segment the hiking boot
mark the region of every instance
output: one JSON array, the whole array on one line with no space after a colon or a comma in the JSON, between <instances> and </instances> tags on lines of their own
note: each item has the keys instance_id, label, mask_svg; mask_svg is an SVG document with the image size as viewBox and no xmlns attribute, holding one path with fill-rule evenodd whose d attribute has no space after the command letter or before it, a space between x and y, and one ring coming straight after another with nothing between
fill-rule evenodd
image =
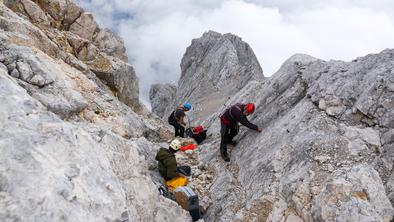
<instances>
[{"instance_id":1,"label":"hiking boot","mask_svg":"<svg viewBox=\"0 0 394 222\"><path fill-rule=\"evenodd\" d=\"M224 161L226 162L230 162L230 158L228 157L227 153L221 153L221 155Z\"/></svg>"},{"instance_id":2,"label":"hiking boot","mask_svg":"<svg viewBox=\"0 0 394 222\"><path fill-rule=\"evenodd\" d=\"M237 142L233 140L231 141L227 144L234 146L236 146Z\"/></svg>"}]
</instances>

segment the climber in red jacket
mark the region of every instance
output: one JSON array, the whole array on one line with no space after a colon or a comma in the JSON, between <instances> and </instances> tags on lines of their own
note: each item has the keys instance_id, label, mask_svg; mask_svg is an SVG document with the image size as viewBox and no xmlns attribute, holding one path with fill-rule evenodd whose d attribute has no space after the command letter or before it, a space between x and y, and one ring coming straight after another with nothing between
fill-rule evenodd
<instances>
[{"instance_id":1,"label":"climber in red jacket","mask_svg":"<svg viewBox=\"0 0 394 222\"><path fill-rule=\"evenodd\" d=\"M254 112L255 108L254 103L249 103L245 104L237 103L224 111L224 113L220 116L221 124L221 140L220 149L221 155L224 161L229 162L230 160L227 153L227 144L236 145L236 142L232 139L238 134L239 128L238 122L247 127L257 131L261 133L262 129L252 123L250 123L246 117Z\"/></svg>"}]
</instances>

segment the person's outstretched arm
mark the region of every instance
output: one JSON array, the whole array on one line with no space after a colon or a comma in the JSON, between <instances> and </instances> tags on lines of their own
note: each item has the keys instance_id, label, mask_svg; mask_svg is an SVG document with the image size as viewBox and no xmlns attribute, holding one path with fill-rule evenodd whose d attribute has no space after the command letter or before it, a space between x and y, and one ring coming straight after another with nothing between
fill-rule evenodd
<instances>
[{"instance_id":1,"label":"person's outstretched arm","mask_svg":"<svg viewBox=\"0 0 394 222\"><path fill-rule=\"evenodd\" d=\"M256 125L250 122L249 121L246 117L242 112L241 110L236 109L232 109L231 112L232 112L235 119L243 125L249 128L254 130L259 131L259 127Z\"/></svg>"},{"instance_id":2,"label":"person's outstretched arm","mask_svg":"<svg viewBox=\"0 0 394 222\"><path fill-rule=\"evenodd\" d=\"M261 129L256 125L250 122L249 121L246 117L245 115L240 115L240 117L238 121L243 125L249 128L260 132Z\"/></svg>"}]
</instances>

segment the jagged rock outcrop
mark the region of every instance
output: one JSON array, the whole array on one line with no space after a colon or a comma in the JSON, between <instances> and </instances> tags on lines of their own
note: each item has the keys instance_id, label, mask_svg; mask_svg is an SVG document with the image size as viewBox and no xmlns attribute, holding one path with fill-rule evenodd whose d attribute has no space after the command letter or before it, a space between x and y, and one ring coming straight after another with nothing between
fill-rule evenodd
<instances>
[{"instance_id":1,"label":"jagged rock outcrop","mask_svg":"<svg viewBox=\"0 0 394 222\"><path fill-rule=\"evenodd\" d=\"M172 84L153 84L150 89L149 96L152 108L152 112L163 118L165 114L165 111L168 105L172 103L175 96L176 88L176 86Z\"/></svg>"},{"instance_id":2,"label":"jagged rock outcrop","mask_svg":"<svg viewBox=\"0 0 394 222\"><path fill-rule=\"evenodd\" d=\"M230 34L222 34L212 31L203 34L202 38L193 39L191 44L187 49L181 62L181 75L178 84L177 90L172 104L168 104L165 116L169 115L175 107L187 101L191 102L197 112L193 113L195 120L202 118L214 112L228 100L228 95L232 95L240 90L251 80L262 81L264 77L263 72L250 46L237 36Z\"/></svg>"},{"instance_id":3,"label":"jagged rock outcrop","mask_svg":"<svg viewBox=\"0 0 394 222\"><path fill-rule=\"evenodd\" d=\"M159 143L170 139L169 131L158 117L146 112L138 102L138 81L131 65L127 64L122 41L118 37L111 39L114 34L100 28L74 29L70 28L78 25L95 24L93 18L69 0L44 1L6 0L0 2L0 147L2 153L0 160L0 221L191 221L190 216L175 203L161 196L157 189L162 181L154 177L156 172L151 172L147 156L153 156L160 147ZM137 115L136 110L145 112Z\"/></svg>"},{"instance_id":4,"label":"jagged rock outcrop","mask_svg":"<svg viewBox=\"0 0 394 222\"><path fill-rule=\"evenodd\" d=\"M94 43L100 50L101 51L106 53L107 54L120 59L125 62L128 62L128 59L124 45L124 41L120 37L116 35L111 31L107 29L101 29L97 34L94 39Z\"/></svg>"},{"instance_id":5,"label":"jagged rock outcrop","mask_svg":"<svg viewBox=\"0 0 394 222\"><path fill-rule=\"evenodd\" d=\"M75 22L70 25L69 30L71 32L76 34L82 38L88 40L88 41L92 41L94 36L98 31L98 26L96 22L94 21L93 16L91 13L87 12L82 12L79 17L75 20Z\"/></svg>"},{"instance_id":6,"label":"jagged rock outcrop","mask_svg":"<svg viewBox=\"0 0 394 222\"><path fill-rule=\"evenodd\" d=\"M133 68L127 63L127 58L123 42L111 32L105 29L100 29L94 20L92 14L84 11L69 0L58 0L47 2L43 1L17 0L4 0L4 4L10 8L1 5L2 16L0 17L2 33L7 44L13 43L18 45L33 46L44 52L49 56L55 59L60 59L83 72L93 72L112 89L114 94L123 102L141 113L144 109L138 99L138 80ZM18 14L13 13L11 9Z\"/></svg>"},{"instance_id":7,"label":"jagged rock outcrop","mask_svg":"<svg viewBox=\"0 0 394 222\"><path fill-rule=\"evenodd\" d=\"M46 110L45 106L27 94L7 73L4 68L0 68L0 98L2 102L1 115L1 134L0 138L2 154L0 158L0 206L0 221L22 220L27 221L136 221L146 220L153 221L161 220L166 217L173 218L183 221L188 219L186 213L177 207L175 203L159 196L151 179L147 176L148 170L145 159L138 154L139 143L149 143L144 146L154 146L146 141L137 141L127 140L92 124L79 124L65 122L52 113Z\"/></svg>"},{"instance_id":8,"label":"jagged rock outcrop","mask_svg":"<svg viewBox=\"0 0 394 222\"><path fill-rule=\"evenodd\" d=\"M320 60L306 55L299 54L288 59L274 75L261 81L250 81L235 93L215 95L227 98L219 108L206 117L193 113L190 117L209 128L210 138L199 148L198 155L199 165L209 169L214 180L205 185L200 193L208 194L208 210L204 218L208 221L391 221L394 215L393 202L393 168L394 160L393 149L394 67L394 50L386 50L378 54L373 54L358 58L350 62ZM262 134L243 128L235 139L239 142L235 147L229 146L231 161L229 165L221 160L219 152L220 134L220 123L218 117L225 108L237 102L255 101L256 111L249 119L263 128ZM207 101L212 97L202 91L192 89L183 99L196 98ZM196 64L195 71L209 65L212 71L219 69L220 63L205 62ZM189 88L189 82L180 79L177 91ZM198 57L199 53L195 55L186 53L187 57L194 58ZM209 49L214 46L207 44L199 47ZM194 85L199 85L198 79L194 79Z\"/></svg>"},{"instance_id":9,"label":"jagged rock outcrop","mask_svg":"<svg viewBox=\"0 0 394 222\"><path fill-rule=\"evenodd\" d=\"M191 186L200 194L201 203L207 211L203 218L209 221L391 221L394 214L394 122L394 49L356 59L351 62L325 61L305 55L295 55L285 62L277 73L269 78L263 78L262 71L250 47L234 35L209 32L192 42L181 63L182 73L173 104L156 104L155 107L168 107L167 112L186 100L192 102L195 107L191 114L192 121L200 123L209 128L209 138L198 148L198 153L188 152L178 155L180 162L192 164ZM156 187L162 182L156 170L155 152L161 147L167 146L168 130L160 120L150 113L139 114L137 79L131 66L127 63L122 42L97 26L92 17L69 0L39 1L17 0L2 0L0 4L0 148L0 220L79 221L190 221L189 215L177 205L159 195ZM219 115L225 107L240 101L254 101L258 109L249 119L265 129L261 134L242 128L237 138L237 147L229 147L231 163L222 162L219 153ZM159 93L153 98L171 98L170 93ZM77 28L87 26L86 32Z\"/></svg>"}]
</instances>

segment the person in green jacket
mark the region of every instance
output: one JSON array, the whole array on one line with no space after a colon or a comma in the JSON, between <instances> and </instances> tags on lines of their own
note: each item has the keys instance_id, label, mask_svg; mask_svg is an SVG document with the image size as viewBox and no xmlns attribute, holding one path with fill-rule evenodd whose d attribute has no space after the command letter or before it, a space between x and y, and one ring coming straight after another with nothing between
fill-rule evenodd
<instances>
[{"instance_id":1,"label":"person in green jacket","mask_svg":"<svg viewBox=\"0 0 394 222\"><path fill-rule=\"evenodd\" d=\"M177 166L176 158L175 157L175 153L179 150L181 146L181 142L177 139L174 139L170 144L168 149L162 148L160 148L156 155L155 159L158 161L158 169L161 176L167 181L177 177L181 177L190 176L191 170L192 169L188 166Z\"/></svg>"}]
</instances>

